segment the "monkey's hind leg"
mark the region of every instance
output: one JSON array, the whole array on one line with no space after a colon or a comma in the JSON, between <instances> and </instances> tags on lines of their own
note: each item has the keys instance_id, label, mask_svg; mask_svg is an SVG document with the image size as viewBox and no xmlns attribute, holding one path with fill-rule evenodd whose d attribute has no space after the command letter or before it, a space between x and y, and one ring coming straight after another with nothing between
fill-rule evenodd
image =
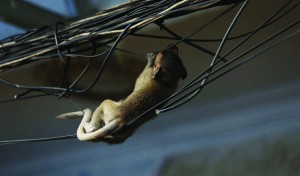
<instances>
[{"instance_id":1,"label":"monkey's hind leg","mask_svg":"<svg viewBox=\"0 0 300 176\"><path fill-rule=\"evenodd\" d=\"M113 101L109 100L105 100L95 111L92 116L86 116L85 114L77 130L77 136L79 140L84 141L103 141L103 139L109 136L114 132L120 128L122 127L122 119L118 118L116 118L115 114L117 103Z\"/></svg>"},{"instance_id":2,"label":"monkey's hind leg","mask_svg":"<svg viewBox=\"0 0 300 176\"><path fill-rule=\"evenodd\" d=\"M103 141L101 140L108 136L112 133L117 129L118 129L120 125L119 119L116 119L109 122L109 123L104 126L103 127L91 132L87 132L85 129L86 123L84 123L84 122L80 124L77 130L77 138L82 141Z\"/></svg>"},{"instance_id":3,"label":"monkey's hind leg","mask_svg":"<svg viewBox=\"0 0 300 176\"><path fill-rule=\"evenodd\" d=\"M86 109L82 111L79 111L61 114L62 115L57 116L58 119L71 119L83 117L79 126L77 130L77 138L82 141L104 141L105 143L105 139L109 138L113 138L112 134L123 126L122 119L118 118L116 118L113 114L113 107L114 107L118 106L116 102L110 100L106 100L96 109L94 113L89 109Z\"/></svg>"}]
</instances>

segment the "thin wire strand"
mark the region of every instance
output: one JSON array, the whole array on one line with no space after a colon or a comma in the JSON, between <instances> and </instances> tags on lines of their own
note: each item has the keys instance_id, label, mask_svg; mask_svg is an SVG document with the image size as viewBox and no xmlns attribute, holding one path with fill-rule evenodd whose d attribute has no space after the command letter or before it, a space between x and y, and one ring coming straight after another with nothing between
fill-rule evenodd
<instances>
[{"instance_id":1,"label":"thin wire strand","mask_svg":"<svg viewBox=\"0 0 300 176\"><path fill-rule=\"evenodd\" d=\"M16 140L6 140L0 141L0 146L3 145L22 144L20 143L34 143L38 142L53 141L59 140L72 139L76 138L78 136L75 134L71 135L67 135L51 137L37 138L32 138Z\"/></svg>"}]
</instances>

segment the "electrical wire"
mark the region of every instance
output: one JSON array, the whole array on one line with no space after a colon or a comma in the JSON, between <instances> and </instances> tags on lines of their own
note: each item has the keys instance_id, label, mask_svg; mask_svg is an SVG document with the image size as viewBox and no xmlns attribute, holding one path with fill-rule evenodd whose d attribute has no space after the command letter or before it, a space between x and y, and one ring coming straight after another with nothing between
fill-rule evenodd
<instances>
[{"instance_id":1,"label":"electrical wire","mask_svg":"<svg viewBox=\"0 0 300 176\"><path fill-rule=\"evenodd\" d=\"M22 62L30 62L47 58L47 56L57 56L60 60L64 74L59 87L33 86L20 85L1 78L0 83L5 85L23 90L23 92L18 94L12 99L1 100L0 104L16 101L46 96L54 96L58 98L68 98L68 94L73 93L82 93L86 92L92 88L101 76L111 56L114 51L119 51L141 56L146 55L116 47L118 43L126 37L130 35L142 37L149 37L161 39L169 39L178 41L174 45L184 43L210 55L214 57L208 67L188 83L169 97L128 122L124 129L131 128L140 124L147 120L144 115L152 111L159 113L166 112L175 109L191 100L200 93L205 86L254 59L258 56L264 53L295 36L300 32L295 26L299 25L300 21L299 19L288 25L272 35L258 43L234 58L229 57L232 52L239 48L249 39L263 29L278 21L296 9L300 3L297 2L289 8L287 7L294 1L290 0L284 4L255 29L240 35L228 36L249 1L233 1L231 6L197 29L184 38L160 22L167 19L191 13L191 8L205 9L219 4L226 3L222 0L206 0L199 2L192 2L183 4L161 16L158 12L168 9L180 1L176 0L170 1L166 0L160 1L150 0L148 1L139 1L128 4L101 12L97 15L102 15L105 17L99 19L91 17L81 23L75 22L71 20L64 23L56 23L54 29L54 36L49 26L38 29L32 30L22 35L13 36L0 41L0 65L14 60L21 56L30 55L47 47L52 47L51 52L44 55L35 56L30 60ZM236 14L222 39L192 39L190 38L216 21L235 8L240 2L244 2ZM132 31L133 26L144 21L152 17L159 19L153 22L157 24L172 37L164 36L137 34L138 30L143 28L144 25ZM63 57L71 57L69 58L81 57L89 60L87 64L72 83L66 82L68 71L68 60L66 63ZM97 72L92 82L82 89L75 89L73 88L84 76L95 58L102 56L105 57ZM71 139L77 138L75 134L60 136L41 138L0 141L0 145L5 145ZM118 35L106 40L100 41L94 40L99 32L114 30L118 30L123 29ZM220 42L218 50L214 53L192 42ZM240 39L242 40L229 50L222 57L221 53L226 41ZM92 43L91 47L85 45L78 50L73 48L77 41L81 41L82 44ZM83 32L87 32L91 35L79 37L75 40L67 40ZM104 47L109 48L103 52L99 53L95 52L98 47ZM294 30L274 41L274 39L294 28ZM86 51L92 51L92 55L84 55L80 53ZM80 110L80 107L70 99L67 99ZM129 23L125 21L131 18L136 18ZM156 109L163 104L167 104L161 109ZM16 42L16 45L7 45L11 42ZM260 47L268 43L272 43L263 48ZM37 91L40 94L28 95ZM55 41L55 46L49 43ZM13 57L7 57L10 53ZM108 13L107 17L102 14ZM246 58L244 57L249 54L252 54ZM108 45L113 42L112 46ZM261 50L255 52L259 48ZM10 50L8 53L6 49Z\"/></svg>"}]
</instances>

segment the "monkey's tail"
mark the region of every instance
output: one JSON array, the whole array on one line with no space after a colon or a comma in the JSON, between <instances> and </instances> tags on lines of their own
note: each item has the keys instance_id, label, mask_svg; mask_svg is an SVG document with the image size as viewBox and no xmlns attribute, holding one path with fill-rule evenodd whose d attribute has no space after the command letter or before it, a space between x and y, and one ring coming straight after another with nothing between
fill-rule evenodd
<instances>
[{"instance_id":1,"label":"monkey's tail","mask_svg":"<svg viewBox=\"0 0 300 176\"><path fill-rule=\"evenodd\" d=\"M92 110L87 108L82 111L71 112L62 114L56 117L58 119L72 119L79 118L83 117L81 122L77 130L77 138L82 141L93 141L97 140L101 141L101 137L102 138L116 130L120 128L120 124L119 120L113 120L111 121L103 127L95 131L88 133L85 130L84 126L90 122L92 115Z\"/></svg>"},{"instance_id":2,"label":"monkey's tail","mask_svg":"<svg viewBox=\"0 0 300 176\"><path fill-rule=\"evenodd\" d=\"M56 117L58 119L70 119L81 118L86 114L91 114L92 112L91 110L87 108L88 109L85 109L82 111L71 112L62 114Z\"/></svg>"}]
</instances>

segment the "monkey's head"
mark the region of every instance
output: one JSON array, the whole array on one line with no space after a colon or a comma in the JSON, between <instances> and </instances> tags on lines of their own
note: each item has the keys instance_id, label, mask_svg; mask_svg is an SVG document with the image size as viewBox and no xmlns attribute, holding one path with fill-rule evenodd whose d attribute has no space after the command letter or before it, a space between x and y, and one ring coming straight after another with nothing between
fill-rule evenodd
<instances>
[{"instance_id":1,"label":"monkey's head","mask_svg":"<svg viewBox=\"0 0 300 176\"><path fill-rule=\"evenodd\" d=\"M178 55L178 49L175 45L165 50L160 51L148 56L149 57L153 57L153 61L152 65L153 71L153 78L158 81L159 81L163 84L171 86L176 85L180 79L185 79L187 76L187 72L181 60Z\"/></svg>"}]
</instances>

